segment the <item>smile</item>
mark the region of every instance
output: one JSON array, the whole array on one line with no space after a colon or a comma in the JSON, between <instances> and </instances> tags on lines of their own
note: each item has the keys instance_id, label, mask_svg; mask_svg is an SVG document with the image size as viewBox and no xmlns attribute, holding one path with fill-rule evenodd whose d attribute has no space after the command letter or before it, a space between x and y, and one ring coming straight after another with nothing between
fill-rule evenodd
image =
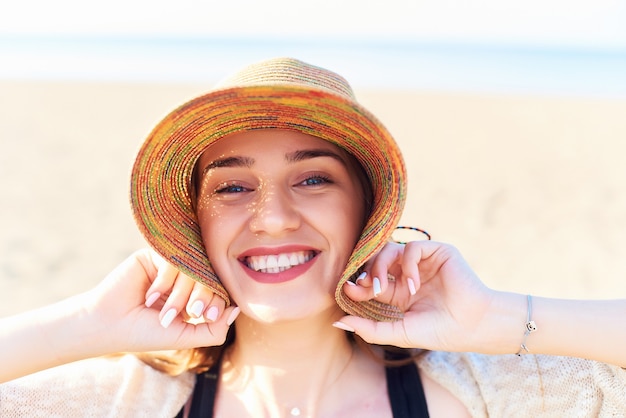
<instances>
[{"instance_id":1,"label":"smile","mask_svg":"<svg viewBox=\"0 0 626 418\"><path fill-rule=\"evenodd\" d=\"M263 273L279 273L292 268L306 263L316 256L315 251L295 251L297 252L283 253L272 255L246 256L242 261L247 267L255 271Z\"/></svg>"}]
</instances>

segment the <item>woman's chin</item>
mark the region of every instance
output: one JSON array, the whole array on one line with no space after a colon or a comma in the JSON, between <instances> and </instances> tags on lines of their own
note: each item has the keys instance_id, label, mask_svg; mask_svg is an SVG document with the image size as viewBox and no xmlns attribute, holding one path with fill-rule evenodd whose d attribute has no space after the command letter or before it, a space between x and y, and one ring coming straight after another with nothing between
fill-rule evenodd
<instances>
[{"instance_id":1,"label":"woman's chin","mask_svg":"<svg viewBox=\"0 0 626 418\"><path fill-rule=\"evenodd\" d=\"M336 312L340 310L333 298L325 303L321 303L315 304L298 301L298 303L270 304L266 302L260 303L254 303L250 302L245 304L245 308L240 305L243 313L251 319L257 322L269 324L278 324L304 320L310 320L316 317L325 318L331 316L334 318L338 316Z\"/></svg>"}]
</instances>

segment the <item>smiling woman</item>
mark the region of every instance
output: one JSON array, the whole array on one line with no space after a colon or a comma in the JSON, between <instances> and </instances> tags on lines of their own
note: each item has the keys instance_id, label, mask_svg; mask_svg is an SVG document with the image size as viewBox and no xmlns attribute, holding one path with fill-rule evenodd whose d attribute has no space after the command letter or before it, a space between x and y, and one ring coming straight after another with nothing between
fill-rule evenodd
<instances>
[{"instance_id":1,"label":"smiling woman","mask_svg":"<svg viewBox=\"0 0 626 418\"><path fill-rule=\"evenodd\" d=\"M618 416L626 409L626 354L625 301L570 301L497 291L484 285L454 246L427 240L399 244L391 241L406 199L406 168L398 145L380 121L357 102L347 81L333 72L293 59L279 58L252 65L209 92L175 109L156 126L138 151L131 175L131 202L137 225L153 249L137 252L118 267L97 288L55 305L0 321L0 357L5 363L0 371L0 416L29 416L35 411L60 416L309 417ZM92 357L119 352L135 353L96 359Z\"/></svg>"},{"instance_id":2,"label":"smiling woman","mask_svg":"<svg viewBox=\"0 0 626 418\"><path fill-rule=\"evenodd\" d=\"M308 316L315 309L336 308L332 295L365 222L365 194L356 172L349 169L349 155L338 147L324 140L298 132L277 130L256 130L232 135L209 147L199 159L200 170L206 174L201 180L197 208L199 225L211 265L230 295L247 315L260 319L257 312L250 312L249 307L266 307L268 299L279 303L271 311L283 317ZM267 283L284 283L279 288L262 286ZM269 292L277 297L269 299Z\"/></svg>"},{"instance_id":3,"label":"smiling woman","mask_svg":"<svg viewBox=\"0 0 626 418\"><path fill-rule=\"evenodd\" d=\"M275 59L252 65L220 83L213 91L191 100L172 112L157 125L140 149L134 165L131 180L131 197L134 214L139 228L158 253L193 278L208 285L224 300L231 301L207 257L207 244L202 240L194 193L201 193L203 189L192 185L196 170L206 174L207 168L212 171L213 165L252 165L252 156L235 154L226 138L239 138L235 135L248 131L271 130L277 137L282 131L312 136L308 141L316 141L313 149L320 147L341 157L348 172L360 187L354 187L351 199L371 199L366 220L341 276L336 293L338 304L347 311L378 319L400 317L397 308L370 301L356 301L346 297L340 289L376 251L380 250L397 224L406 200L406 168L399 148L392 136L378 119L357 102L347 81L335 73L291 59ZM289 160L296 162L307 156L306 148L296 148L282 151L290 154ZM196 168L196 163L208 147L213 157ZM361 219L363 208L351 218ZM270 134L258 134L250 139L260 139ZM263 161L263 168L275 163ZM153 234L154 229L167 233Z\"/></svg>"}]
</instances>

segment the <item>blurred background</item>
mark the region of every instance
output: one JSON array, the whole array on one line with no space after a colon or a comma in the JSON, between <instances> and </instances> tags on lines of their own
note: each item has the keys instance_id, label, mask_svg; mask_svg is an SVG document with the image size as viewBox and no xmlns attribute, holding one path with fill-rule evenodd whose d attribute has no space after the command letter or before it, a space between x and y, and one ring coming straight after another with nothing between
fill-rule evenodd
<instances>
[{"instance_id":1,"label":"blurred background","mask_svg":"<svg viewBox=\"0 0 626 418\"><path fill-rule=\"evenodd\" d=\"M336 71L351 81L359 100L385 123L403 148L409 169L410 192L403 222L428 230L435 239L456 244L487 284L503 289L549 296L607 298L626 297L626 163L626 1L534 0L515 3L492 0L386 1L360 0L297 2L281 0L179 1L110 0L106 2L24 0L17 3L1 0L0 40L0 316L39 306L90 288L135 249L145 245L136 230L128 204L128 174L135 150L163 115L185 101L204 92L223 77L252 62L276 56L292 56Z\"/></svg>"}]
</instances>

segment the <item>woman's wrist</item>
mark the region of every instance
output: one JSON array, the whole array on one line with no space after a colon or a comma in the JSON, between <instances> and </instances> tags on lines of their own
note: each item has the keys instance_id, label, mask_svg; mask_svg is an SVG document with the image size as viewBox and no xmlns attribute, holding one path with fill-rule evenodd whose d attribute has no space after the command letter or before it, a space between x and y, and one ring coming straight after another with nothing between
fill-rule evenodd
<instances>
[{"instance_id":1,"label":"woman's wrist","mask_svg":"<svg viewBox=\"0 0 626 418\"><path fill-rule=\"evenodd\" d=\"M504 292L494 292L489 306L475 334L470 351L488 354L544 354L585 358L622 366L626 366L626 356L623 349L626 345L626 336L623 330L623 322L626 317L626 304L623 300L603 301L570 300L539 297L531 297L529 305L528 295Z\"/></svg>"},{"instance_id":2,"label":"woman's wrist","mask_svg":"<svg viewBox=\"0 0 626 418\"><path fill-rule=\"evenodd\" d=\"M527 318L527 296L515 293L498 291L494 291L491 297L489 306L476 332L476 337L473 342L476 348L471 351L487 354L514 354L519 352L520 347L524 340L525 326Z\"/></svg>"}]
</instances>

